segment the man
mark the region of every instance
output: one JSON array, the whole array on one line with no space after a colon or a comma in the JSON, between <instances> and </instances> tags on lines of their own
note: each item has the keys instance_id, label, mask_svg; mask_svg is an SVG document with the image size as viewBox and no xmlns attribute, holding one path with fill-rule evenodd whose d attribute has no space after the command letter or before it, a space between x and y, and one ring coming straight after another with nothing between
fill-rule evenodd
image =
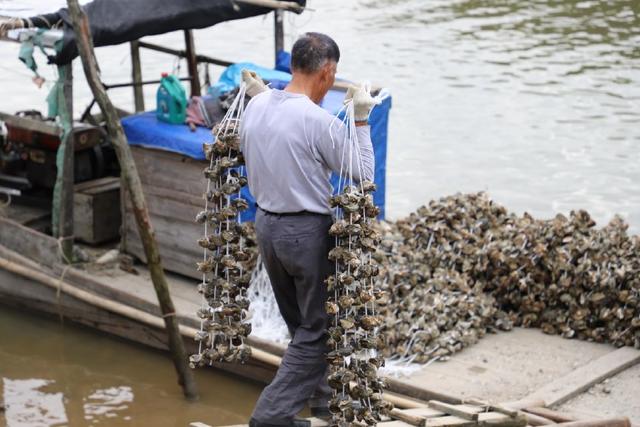
<instances>
[{"instance_id":1,"label":"man","mask_svg":"<svg viewBox=\"0 0 640 427\"><path fill-rule=\"evenodd\" d=\"M243 79L247 86L247 94L252 97L246 109L240 130L241 148L245 157L249 187L258 205L255 224L260 252L272 285L277 303L291 335L291 340L275 378L263 391L256 405L250 423L250 427L293 426L305 425L303 420L293 419L307 401L314 416L329 417L327 406L331 391L326 382L326 332L328 317L325 311L327 291L324 281L331 273L332 265L327 257L333 242L328 233L332 220L329 199L333 190L329 180L331 171L340 173L344 144L348 144L345 127L334 122L335 117L317 106L334 83L340 52L334 40L324 34L308 33L296 40L292 50L292 80L284 90L269 90L256 75L243 70ZM374 156L367 119L375 101L362 85L349 90L347 96L353 99L359 150L354 149L352 158L354 178L358 180L373 180Z\"/></svg>"}]
</instances>

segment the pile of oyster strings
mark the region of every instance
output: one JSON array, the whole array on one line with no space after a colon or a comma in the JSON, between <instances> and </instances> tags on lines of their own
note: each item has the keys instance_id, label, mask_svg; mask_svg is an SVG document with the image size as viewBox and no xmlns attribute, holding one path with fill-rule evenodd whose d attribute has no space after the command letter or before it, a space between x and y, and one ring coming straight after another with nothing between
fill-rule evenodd
<instances>
[{"instance_id":1,"label":"pile of oyster strings","mask_svg":"<svg viewBox=\"0 0 640 427\"><path fill-rule=\"evenodd\" d=\"M253 224L240 222L240 213L248 207L248 202L241 197L240 189L248 183L243 170L244 161L239 148L238 120L225 120L213 129L217 140L212 144L205 144L205 154L211 164L203 172L208 181L205 210L197 214L196 221L204 225L204 237L198 241L204 252L203 261L197 264L197 268L202 274L202 281L198 286L198 291L202 296L203 305L197 314L201 321L201 327L196 336L200 351L190 357L191 367L202 366L216 362L245 362L251 356L250 348L244 343L251 330L251 324L247 321L249 304L246 294L257 257Z\"/></svg>"},{"instance_id":2,"label":"pile of oyster strings","mask_svg":"<svg viewBox=\"0 0 640 427\"><path fill-rule=\"evenodd\" d=\"M339 194L331 198L330 203L336 210L336 219L329 232L336 240L336 246L329 252L329 259L335 262L335 273L326 280L329 292L326 310L330 317L329 338L328 343L330 351L327 357L330 367L328 382L334 392L328 406L332 414L330 426L347 426L356 420L373 426L393 407L381 397L385 383L376 372L385 362L379 354L384 342L376 333L381 321L376 303L385 296L378 288L376 280L380 268L370 255L376 250L381 238L373 223L380 210L374 205L372 194L376 186L368 181L359 185L349 185Z\"/></svg>"},{"instance_id":3,"label":"pile of oyster strings","mask_svg":"<svg viewBox=\"0 0 640 427\"><path fill-rule=\"evenodd\" d=\"M509 330L512 326L537 327L546 333L599 342L640 347L640 238L627 234L627 225L618 216L603 228L597 228L587 211L573 211L567 216L559 214L554 219L538 220L527 214L519 216L492 201L483 193L443 197L420 208L405 219L379 225L384 238L375 257L380 263L380 284L390 295L381 333L387 345L384 355L425 363L436 358L441 360L475 342L488 331Z\"/></svg>"}]
</instances>

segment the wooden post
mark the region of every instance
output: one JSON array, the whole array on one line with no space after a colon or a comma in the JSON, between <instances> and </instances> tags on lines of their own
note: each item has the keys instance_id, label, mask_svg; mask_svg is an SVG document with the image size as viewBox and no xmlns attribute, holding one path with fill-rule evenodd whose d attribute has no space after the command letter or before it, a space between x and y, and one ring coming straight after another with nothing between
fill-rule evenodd
<instances>
[{"instance_id":1,"label":"wooden post","mask_svg":"<svg viewBox=\"0 0 640 427\"><path fill-rule=\"evenodd\" d=\"M73 242L74 230L73 217L74 197L73 193L74 189L74 149L75 135L73 129L73 85L72 64L60 66L60 69L64 74L63 86L64 102L62 109L61 119L65 130L65 146L63 156L62 184L60 190L58 225L58 237L60 240L63 262L67 263L73 263Z\"/></svg>"},{"instance_id":2,"label":"wooden post","mask_svg":"<svg viewBox=\"0 0 640 427\"><path fill-rule=\"evenodd\" d=\"M106 122L107 131L113 144L120 164L123 177L130 195L138 228L148 262L148 266L153 284L157 295L168 337L168 343L180 384L183 388L184 395L189 399L196 399L198 395L192 371L189 369L187 356L180 332L175 310L161 262L158 245L155 239L155 234L150 219L139 176L121 124L116 110L109 98L99 77L97 63L87 17L81 9L77 0L67 0L69 12L73 26L80 55L87 80L95 98L99 104Z\"/></svg>"},{"instance_id":3,"label":"wooden post","mask_svg":"<svg viewBox=\"0 0 640 427\"><path fill-rule=\"evenodd\" d=\"M140 112L144 111L144 98L142 82L142 77L139 40L133 40L130 44L132 67L132 80L134 84L133 88L134 96L135 111Z\"/></svg>"},{"instance_id":4,"label":"wooden post","mask_svg":"<svg viewBox=\"0 0 640 427\"><path fill-rule=\"evenodd\" d=\"M277 10L274 10L274 63L278 62L277 61L277 55L279 51L284 50L284 11L280 9Z\"/></svg>"},{"instance_id":5,"label":"wooden post","mask_svg":"<svg viewBox=\"0 0 640 427\"><path fill-rule=\"evenodd\" d=\"M186 56L188 68L189 76L191 79L191 96L201 96L201 89L198 72L198 63L196 55L195 50L193 35L192 30L184 30L185 41L186 51Z\"/></svg>"}]
</instances>

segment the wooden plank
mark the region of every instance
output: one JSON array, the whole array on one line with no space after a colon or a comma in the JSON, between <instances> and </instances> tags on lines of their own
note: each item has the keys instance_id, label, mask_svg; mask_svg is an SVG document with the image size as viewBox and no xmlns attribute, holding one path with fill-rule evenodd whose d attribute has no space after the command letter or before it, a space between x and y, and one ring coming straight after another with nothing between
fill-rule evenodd
<instances>
[{"instance_id":1,"label":"wooden plank","mask_svg":"<svg viewBox=\"0 0 640 427\"><path fill-rule=\"evenodd\" d=\"M425 418L418 415L416 415L402 411L402 410L395 409L390 412L390 415L393 419L400 420L417 427L423 427L425 423Z\"/></svg>"},{"instance_id":2,"label":"wooden plank","mask_svg":"<svg viewBox=\"0 0 640 427\"><path fill-rule=\"evenodd\" d=\"M440 391L432 390L422 386L419 387L394 378L388 378L389 389L406 396L423 401L436 400L443 402L454 404L458 404L463 401L459 398Z\"/></svg>"},{"instance_id":3,"label":"wooden plank","mask_svg":"<svg viewBox=\"0 0 640 427\"><path fill-rule=\"evenodd\" d=\"M495 412L485 412L479 414L478 420L471 420L455 416L446 416L428 419L425 420L425 427L454 427L490 426L513 427L522 427L526 425L526 420L523 415L516 418L507 417L503 414Z\"/></svg>"},{"instance_id":4,"label":"wooden plank","mask_svg":"<svg viewBox=\"0 0 640 427\"><path fill-rule=\"evenodd\" d=\"M563 413L546 408L542 407L533 407L531 408L525 408L524 411L535 415L540 416L559 423L568 422L578 420L575 416L569 414Z\"/></svg>"},{"instance_id":5,"label":"wooden plank","mask_svg":"<svg viewBox=\"0 0 640 427\"><path fill-rule=\"evenodd\" d=\"M170 249L162 245L165 239L157 238L160 245L160 253L164 268L169 271L177 273L196 280L201 280L202 275L196 269L196 262L202 255L201 253L197 256ZM126 252L136 257L146 264L146 257L140 242L137 237L135 241L130 233L127 237L127 243Z\"/></svg>"},{"instance_id":6,"label":"wooden plank","mask_svg":"<svg viewBox=\"0 0 640 427\"><path fill-rule=\"evenodd\" d=\"M506 416L503 414L496 412L487 412L479 414L479 419L478 426L483 426L490 427L488 426L513 427L523 427L527 425L527 420L524 415L521 414L514 418Z\"/></svg>"},{"instance_id":7,"label":"wooden plank","mask_svg":"<svg viewBox=\"0 0 640 427\"><path fill-rule=\"evenodd\" d=\"M445 417L440 417L428 419L425 420L425 427L447 427L451 426L462 427L473 427L478 425L477 421L468 420L466 419L454 416L443 416Z\"/></svg>"},{"instance_id":8,"label":"wooden plank","mask_svg":"<svg viewBox=\"0 0 640 427\"><path fill-rule=\"evenodd\" d=\"M476 421L478 420L478 415L477 411L471 410L469 408L462 405L453 405L433 400L432 400L427 403L432 408L444 412L451 415L454 415L467 420Z\"/></svg>"},{"instance_id":9,"label":"wooden plank","mask_svg":"<svg viewBox=\"0 0 640 427\"><path fill-rule=\"evenodd\" d=\"M74 221L76 238L85 242L90 243L94 242L94 217L93 198L87 195L79 193L74 193Z\"/></svg>"},{"instance_id":10,"label":"wooden plank","mask_svg":"<svg viewBox=\"0 0 640 427\"><path fill-rule=\"evenodd\" d=\"M51 217L51 212L49 208L43 208L35 206L29 206L12 203L2 211L3 216L16 222L22 225L31 227L30 224L34 224ZM48 221L49 225L50 227L50 221Z\"/></svg>"},{"instance_id":11,"label":"wooden plank","mask_svg":"<svg viewBox=\"0 0 640 427\"><path fill-rule=\"evenodd\" d=\"M108 177L79 184L74 187L74 221L76 228L75 234L78 239L90 244L97 244L117 239L120 233L121 219L120 198L119 189L120 185L119 178Z\"/></svg>"},{"instance_id":12,"label":"wooden plank","mask_svg":"<svg viewBox=\"0 0 640 427\"><path fill-rule=\"evenodd\" d=\"M415 416L419 416L423 418L432 418L445 415L445 413L432 408L426 407L417 408L405 409L401 410L401 412L411 415Z\"/></svg>"},{"instance_id":13,"label":"wooden plank","mask_svg":"<svg viewBox=\"0 0 640 427\"><path fill-rule=\"evenodd\" d=\"M151 196L155 196L161 199L168 199L204 209L204 200L203 196L204 190L203 186L202 191L195 194L190 194L180 191L173 190L168 188L147 184L144 187L144 191L145 197Z\"/></svg>"},{"instance_id":14,"label":"wooden plank","mask_svg":"<svg viewBox=\"0 0 640 427\"><path fill-rule=\"evenodd\" d=\"M194 195L203 193L205 181L204 182L203 171L209 164L206 160L198 160L175 153L161 150L132 146L131 150L143 184L150 184L157 187L162 187L179 191ZM203 143L212 141L202 141Z\"/></svg>"},{"instance_id":15,"label":"wooden plank","mask_svg":"<svg viewBox=\"0 0 640 427\"><path fill-rule=\"evenodd\" d=\"M43 133L48 135L59 136L62 130L56 125L50 124L51 122L46 122L39 120L16 116L11 114L0 112L0 120L10 125L23 128L29 130Z\"/></svg>"},{"instance_id":16,"label":"wooden plank","mask_svg":"<svg viewBox=\"0 0 640 427\"><path fill-rule=\"evenodd\" d=\"M115 177L104 177L93 180L87 181L80 183L74 185L74 191L78 192L82 192L90 189L102 187L106 185L111 185L116 183L119 189L119 178Z\"/></svg>"},{"instance_id":17,"label":"wooden plank","mask_svg":"<svg viewBox=\"0 0 640 427\"><path fill-rule=\"evenodd\" d=\"M59 262L59 247L57 239L23 226L16 222L0 216L0 244L5 246L9 249L24 255L31 259L35 259L42 264L50 267Z\"/></svg>"},{"instance_id":18,"label":"wooden plank","mask_svg":"<svg viewBox=\"0 0 640 427\"><path fill-rule=\"evenodd\" d=\"M494 405L484 401L477 399L465 399L464 404L470 404L487 408L495 412L502 413L511 417L515 417L518 416L518 411L513 409L508 408L500 405Z\"/></svg>"},{"instance_id":19,"label":"wooden plank","mask_svg":"<svg viewBox=\"0 0 640 427\"><path fill-rule=\"evenodd\" d=\"M541 399L549 406L557 405L566 401L588 389L592 386L640 362L640 351L629 347L622 347L603 356L577 369L530 394L527 399Z\"/></svg>"},{"instance_id":20,"label":"wooden plank","mask_svg":"<svg viewBox=\"0 0 640 427\"><path fill-rule=\"evenodd\" d=\"M394 421L390 421L377 424L382 427L411 427L411 424L409 424L403 421L395 420Z\"/></svg>"},{"instance_id":21,"label":"wooden plank","mask_svg":"<svg viewBox=\"0 0 640 427\"><path fill-rule=\"evenodd\" d=\"M192 197L187 197L183 196L178 199L167 197L167 195L159 195L145 188L145 197L148 202L149 211L153 218L158 217L183 222L185 226L189 227L193 230L197 230L202 231L203 225L195 223L195 217L200 211L204 209L204 200L201 198L195 199ZM128 196L125 203L125 211L127 215L133 215L133 209Z\"/></svg>"}]
</instances>

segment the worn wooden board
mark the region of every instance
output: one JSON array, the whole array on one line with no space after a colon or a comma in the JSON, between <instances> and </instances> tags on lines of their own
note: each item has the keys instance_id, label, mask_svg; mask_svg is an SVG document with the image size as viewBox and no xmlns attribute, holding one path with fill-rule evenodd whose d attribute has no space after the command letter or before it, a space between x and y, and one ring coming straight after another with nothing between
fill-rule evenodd
<instances>
[{"instance_id":1,"label":"worn wooden board","mask_svg":"<svg viewBox=\"0 0 640 427\"><path fill-rule=\"evenodd\" d=\"M145 198L150 215L166 218L174 219L191 224L199 225L195 223L195 215L200 211L204 209L204 199L195 195L181 194L175 191L158 187L146 186L144 188ZM125 207L128 212L134 212L130 198L126 196Z\"/></svg>"},{"instance_id":2,"label":"worn wooden board","mask_svg":"<svg viewBox=\"0 0 640 427\"><path fill-rule=\"evenodd\" d=\"M479 420L478 413L481 409L477 407L472 407L465 405L454 405L432 400L428 402L428 403L431 408L468 420L475 421Z\"/></svg>"},{"instance_id":3,"label":"worn wooden board","mask_svg":"<svg viewBox=\"0 0 640 427\"><path fill-rule=\"evenodd\" d=\"M50 209L41 207L21 205L17 203L13 203L5 208L0 208L0 213L5 217L25 226L32 228L39 225L40 222L46 221L46 225L50 225L50 220L51 216Z\"/></svg>"},{"instance_id":4,"label":"worn wooden board","mask_svg":"<svg viewBox=\"0 0 640 427\"><path fill-rule=\"evenodd\" d=\"M116 239L119 237L121 222L120 195L120 179L109 177L74 185L74 234L78 240L91 244L97 244Z\"/></svg>"},{"instance_id":5,"label":"worn wooden board","mask_svg":"<svg viewBox=\"0 0 640 427\"><path fill-rule=\"evenodd\" d=\"M206 183L201 172L207 166L207 162L195 160L175 153L137 147L131 147L142 183L151 221L154 228L165 270L176 272L196 279L200 276L195 270L195 262L201 257L201 251L196 242L202 235L202 227L194 222L195 215L204 208L203 195ZM123 192L123 236L122 243L125 251L146 263L146 258L139 236L129 197Z\"/></svg>"},{"instance_id":6,"label":"worn wooden board","mask_svg":"<svg viewBox=\"0 0 640 427\"><path fill-rule=\"evenodd\" d=\"M402 410L401 412L414 416L418 416L424 418L428 418L439 417L445 414L441 411L427 407L423 407L419 408L414 408Z\"/></svg>"},{"instance_id":7,"label":"worn wooden board","mask_svg":"<svg viewBox=\"0 0 640 427\"><path fill-rule=\"evenodd\" d=\"M582 366L566 375L557 379L551 383L546 385L529 395L527 398L540 399L544 401L547 406L553 406L564 402L607 378L612 376L637 363L640 362L640 351L629 347L623 347L606 354L586 365Z\"/></svg>"},{"instance_id":8,"label":"worn wooden board","mask_svg":"<svg viewBox=\"0 0 640 427\"><path fill-rule=\"evenodd\" d=\"M39 263L51 267L60 260L58 240L54 238L31 229L9 219L4 217L0 217L0 243L9 249L17 252L37 261Z\"/></svg>"},{"instance_id":9,"label":"worn wooden board","mask_svg":"<svg viewBox=\"0 0 640 427\"><path fill-rule=\"evenodd\" d=\"M165 151L139 147L131 147L133 156L141 179L144 184L150 184L157 187L161 187L193 195L202 194L205 183L202 172L208 164L206 161L196 160L176 153Z\"/></svg>"},{"instance_id":10,"label":"worn wooden board","mask_svg":"<svg viewBox=\"0 0 640 427\"><path fill-rule=\"evenodd\" d=\"M158 238L158 243L160 246L160 253L164 269L173 272L180 274L195 280L201 279L201 275L196 271L196 261L202 253L186 253L179 250L179 248L172 250L161 245L164 239ZM146 256L143 248L141 242L134 240L130 234L127 238L127 245L126 252L146 263Z\"/></svg>"}]
</instances>

